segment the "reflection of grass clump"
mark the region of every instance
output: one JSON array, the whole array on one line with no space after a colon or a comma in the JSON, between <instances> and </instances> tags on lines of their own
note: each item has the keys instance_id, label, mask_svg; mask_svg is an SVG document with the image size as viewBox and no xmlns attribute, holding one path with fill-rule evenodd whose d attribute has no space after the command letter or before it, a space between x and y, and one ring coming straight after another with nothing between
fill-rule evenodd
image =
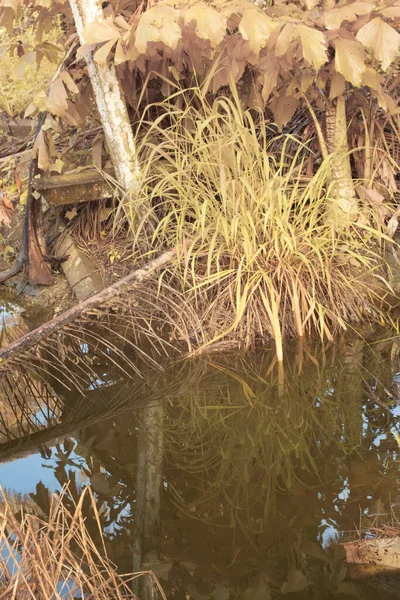
<instances>
[{"instance_id":1,"label":"reflection of grass clump","mask_svg":"<svg viewBox=\"0 0 400 600\"><path fill-rule=\"evenodd\" d=\"M25 54L35 50L38 44L35 31L33 25L27 27L25 14L25 19L21 19L12 36L8 35L4 29L0 28L1 37L0 56L0 107L13 117L21 116L32 102L42 107L46 97L46 92L49 82L55 71L56 56L54 56L54 62L50 62L44 53L38 68L36 60L26 65L21 77L13 79L13 69L20 58L17 53L16 47L19 40L23 43ZM42 42L56 44L62 32L56 19L50 28L44 32Z\"/></svg>"},{"instance_id":2,"label":"reflection of grass clump","mask_svg":"<svg viewBox=\"0 0 400 600\"><path fill-rule=\"evenodd\" d=\"M315 331L323 338L330 338L334 332L352 322L360 322L374 315L379 322L381 316L376 308L378 294L370 284L381 261L373 250L382 235L364 225L362 230L354 225L335 232L328 217L330 203L334 202L329 183L330 164L326 161L310 179L304 177L307 148L289 136L280 138L281 152L272 151L278 141L272 139L263 115L241 110L239 100L219 96L210 106L199 91L178 93L176 98L149 109L160 116L146 124L147 132L140 136L139 146L143 157L143 202L152 199L156 224L155 239L170 247L179 244L186 235L193 242L186 253L185 267L177 274L179 287L200 317L208 342L229 335L249 344L273 337L276 342L278 357L282 352L282 338L286 335L307 335Z\"/></svg>"}]
</instances>

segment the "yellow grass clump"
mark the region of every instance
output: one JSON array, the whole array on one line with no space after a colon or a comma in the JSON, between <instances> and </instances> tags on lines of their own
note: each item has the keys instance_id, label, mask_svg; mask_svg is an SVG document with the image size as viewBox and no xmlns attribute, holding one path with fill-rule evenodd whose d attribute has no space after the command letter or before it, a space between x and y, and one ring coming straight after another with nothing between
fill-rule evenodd
<instances>
[{"instance_id":1,"label":"yellow grass clump","mask_svg":"<svg viewBox=\"0 0 400 600\"><path fill-rule=\"evenodd\" d=\"M323 339L331 339L336 331L365 321L380 322L384 319L383 299L386 293L382 253L385 236L382 231L372 227L373 217L365 213L358 223L337 230L328 217L327 205L335 200L330 183L331 160L325 160L314 175L305 177L309 148L291 136L280 136L279 140L271 132L263 114L241 108L238 95L219 97L210 104L200 90L178 91L168 102L150 106L139 124L137 142L142 158L142 205L150 200L153 208L141 231L135 230L136 239L150 230L154 231L147 246L181 247L183 239L190 239L190 244L174 274L176 287L198 316L206 345L222 340L236 339L248 346L271 338L275 340L278 359L282 360L284 336L304 336L316 333ZM136 197L132 207L132 224L138 201Z\"/></svg>"}]
</instances>

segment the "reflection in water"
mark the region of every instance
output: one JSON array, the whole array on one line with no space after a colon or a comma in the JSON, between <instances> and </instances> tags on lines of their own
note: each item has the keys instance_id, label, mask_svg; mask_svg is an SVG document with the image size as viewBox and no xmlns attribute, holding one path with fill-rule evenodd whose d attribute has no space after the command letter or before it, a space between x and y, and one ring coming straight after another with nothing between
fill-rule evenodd
<instances>
[{"instance_id":1,"label":"reflection in water","mask_svg":"<svg viewBox=\"0 0 400 600\"><path fill-rule=\"evenodd\" d=\"M69 482L66 504L77 498L81 487L89 482L95 493L110 556L124 571L152 568L162 583L168 598L203 600L256 600L276 597L303 598L378 598L381 589L384 598L399 597L398 576L363 576L346 568L342 543L368 516L378 514L388 521L399 503L399 448L395 433L399 431L396 381L391 379L399 370L396 341L369 346L360 339L348 339L326 349L293 346L286 354L283 383L271 350L244 356L216 356L150 371L142 377L124 379L114 362L97 357L92 345L80 346L78 394L69 371L66 384L57 365L57 373L52 372L50 355L45 371L32 364L22 377L23 382L31 381L35 391L21 409L21 393L2 382L2 429L0 433L0 462L40 450L44 468L51 468L60 487ZM48 504L46 489L39 484L33 497L44 512ZM87 521L89 530L96 539L97 527L88 508ZM18 398L18 426L11 415ZM145 587L137 590L143 600L149 596ZM24 370L13 365L15 379Z\"/></svg>"}]
</instances>

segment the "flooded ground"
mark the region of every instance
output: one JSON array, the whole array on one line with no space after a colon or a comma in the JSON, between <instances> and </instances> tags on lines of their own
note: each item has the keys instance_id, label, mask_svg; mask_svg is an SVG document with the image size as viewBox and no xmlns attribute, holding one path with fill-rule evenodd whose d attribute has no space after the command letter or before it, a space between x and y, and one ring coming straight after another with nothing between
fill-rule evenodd
<instances>
[{"instance_id":1,"label":"flooded ground","mask_svg":"<svg viewBox=\"0 0 400 600\"><path fill-rule=\"evenodd\" d=\"M400 396L398 378L400 341L396 338L368 343L355 336L330 345L292 343L287 350L283 372L278 369L272 349L245 355L220 354L172 365L164 361L164 370L145 367L141 376L125 375L113 351L96 357L96 347L80 342L79 390L73 361L58 357L66 366L52 371L49 355L42 355L35 365L15 365L2 376L0 430L0 484L32 511L49 511L48 493L69 485L65 500L72 504L82 487L90 484L96 496L109 555L122 571L153 569L169 599L184 600L345 599L399 598L400 579L396 573L365 572L346 564L343 542L355 538L355 530L393 521L400 512L399 475ZM89 510L87 516L90 531L96 539L98 526ZM138 582L137 592L143 600L154 596Z\"/></svg>"}]
</instances>

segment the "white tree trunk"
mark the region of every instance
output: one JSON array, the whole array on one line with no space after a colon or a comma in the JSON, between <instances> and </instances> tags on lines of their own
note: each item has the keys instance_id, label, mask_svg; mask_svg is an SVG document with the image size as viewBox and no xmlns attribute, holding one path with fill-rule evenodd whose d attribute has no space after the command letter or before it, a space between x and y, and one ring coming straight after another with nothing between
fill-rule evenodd
<instances>
[{"instance_id":1,"label":"white tree trunk","mask_svg":"<svg viewBox=\"0 0 400 600\"><path fill-rule=\"evenodd\" d=\"M139 188L140 170L133 135L123 94L113 63L102 65L97 64L90 54L86 56L88 71L101 121L103 128L106 142L115 171L116 177L119 183L125 191L133 195L137 193ZM84 29L92 21L100 21L104 19L100 0L69 0L81 45L86 44L83 33Z\"/></svg>"}]
</instances>

